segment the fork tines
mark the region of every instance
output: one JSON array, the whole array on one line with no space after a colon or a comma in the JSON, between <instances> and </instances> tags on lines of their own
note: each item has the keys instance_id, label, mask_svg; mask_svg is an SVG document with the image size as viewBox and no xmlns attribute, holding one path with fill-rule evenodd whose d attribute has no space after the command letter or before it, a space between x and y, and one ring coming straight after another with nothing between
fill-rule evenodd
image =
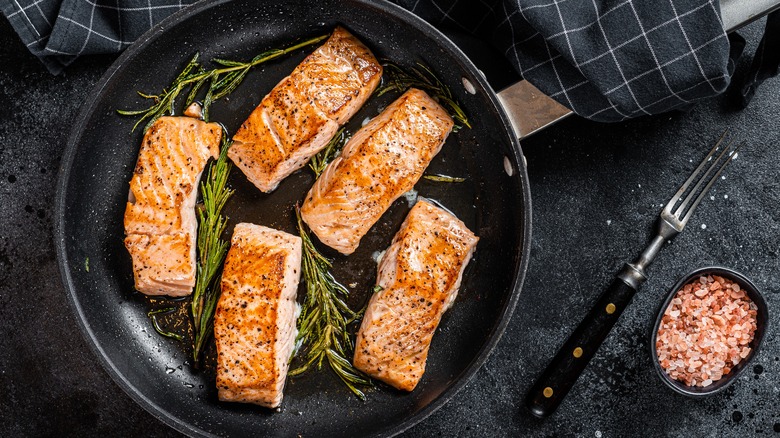
<instances>
[{"instance_id":1,"label":"fork tines","mask_svg":"<svg viewBox=\"0 0 780 438\"><path fill-rule=\"evenodd\" d=\"M729 141L724 148L720 148L728 132L726 130L708 154L665 207L664 211L676 217L684 225L688 220L695 209L725 168L737 155L738 150L743 146L745 142L734 145L734 140ZM682 199L682 203L675 209L674 206ZM692 189L688 190L694 180L696 182ZM687 191L688 195L682 198Z\"/></svg>"}]
</instances>

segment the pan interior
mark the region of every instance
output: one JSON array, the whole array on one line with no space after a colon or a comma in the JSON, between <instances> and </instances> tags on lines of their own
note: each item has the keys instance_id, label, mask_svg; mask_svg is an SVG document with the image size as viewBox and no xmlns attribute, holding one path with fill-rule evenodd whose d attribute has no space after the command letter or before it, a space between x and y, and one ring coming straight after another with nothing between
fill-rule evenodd
<instances>
[{"instance_id":1,"label":"pan interior","mask_svg":"<svg viewBox=\"0 0 780 438\"><path fill-rule=\"evenodd\" d=\"M353 1L317 1L260 2L244 1L202 3L158 27L148 40L130 49L99 85L74 129L60 182L58 240L60 259L66 284L85 333L112 377L134 398L157 417L181 431L196 435L329 436L393 434L411 425L442 404L477 369L502 332L518 295L527 256L529 221L528 194L518 146L512 139L492 93L476 69L427 26L392 7ZM193 369L189 348L155 333L147 314L151 303L133 289L131 261L123 245L123 219L128 187L143 134L131 131L135 119L118 116L116 110L147 106L135 91L156 92L164 88L197 51L205 61L214 57L245 60L263 51L287 45L302 38L328 33L337 24L344 25L381 57L409 67L420 61L430 66L449 85L475 126L451 135L440 154L432 161L427 173L466 177L465 183L445 183L421 180L415 188L419 196L435 199L462 219L481 239L453 308L445 315L432 344L425 375L415 392L404 394L383 385L367 392L368 401L357 400L327 369L288 380L282 408L277 412L254 406L218 402L214 385L213 346L202 370ZM225 210L230 219L229 234L235 222L253 222L296 234L292 206L304 197L314 178L307 168L295 173L270 194L262 194L235 168L229 181L236 194ZM377 270L371 254L385 249L411 206L402 196L363 239L357 252L347 258L327 250L334 259L334 275L351 289L350 307L359 308L367 301ZM212 106L211 117L233 133L262 97L310 52L310 48L253 70L236 92ZM346 126L354 134L366 118L373 117L397 95L372 99ZM469 94L461 83L464 77L476 87L476 94Z\"/></svg>"}]
</instances>

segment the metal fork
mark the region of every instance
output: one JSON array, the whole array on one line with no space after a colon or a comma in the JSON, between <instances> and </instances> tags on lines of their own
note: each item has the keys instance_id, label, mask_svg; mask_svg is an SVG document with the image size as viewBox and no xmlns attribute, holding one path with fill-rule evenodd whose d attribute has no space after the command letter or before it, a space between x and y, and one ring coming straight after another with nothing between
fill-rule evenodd
<instances>
[{"instance_id":1,"label":"metal fork","mask_svg":"<svg viewBox=\"0 0 780 438\"><path fill-rule=\"evenodd\" d=\"M569 391L605 339L636 292L647 278L645 270L652 262L665 243L673 238L682 231L696 208L728 164L736 155L742 144L732 147L734 142L729 142L724 148L720 148L726 136L726 132L662 210L658 219L656 235L635 262L626 264L586 317L559 350L551 362L532 387L527 397L526 402L532 414L541 418L548 416L554 411Z\"/></svg>"}]
</instances>

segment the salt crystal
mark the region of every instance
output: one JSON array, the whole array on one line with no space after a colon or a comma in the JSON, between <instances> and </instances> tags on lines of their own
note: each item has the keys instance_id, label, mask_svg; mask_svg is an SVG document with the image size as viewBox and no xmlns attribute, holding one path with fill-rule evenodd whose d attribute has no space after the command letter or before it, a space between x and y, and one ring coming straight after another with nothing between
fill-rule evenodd
<instances>
[{"instance_id":1,"label":"salt crystal","mask_svg":"<svg viewBox=\"0 0 780 438\"><path fill-rule=\"evenodd\" d=\"M750 354L749 344L753 338L756 327L756 306L735 283L719 275L700 276L695 284L689 283L679 290L664 313L657 336L656 347L660 364L669 376L687 385L704 387L710 385L731 371L730 367L736 365Z\"/></svg>"}]
</instances>

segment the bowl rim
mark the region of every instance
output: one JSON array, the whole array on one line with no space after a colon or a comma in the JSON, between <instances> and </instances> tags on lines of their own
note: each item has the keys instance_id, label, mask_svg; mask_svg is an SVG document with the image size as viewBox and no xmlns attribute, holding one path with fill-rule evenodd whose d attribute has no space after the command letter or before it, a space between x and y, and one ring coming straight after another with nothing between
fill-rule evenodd
<instances>
[{"instance_id":1,"label":"bowl rim","mask_svg":"<svg viewBox=\"0 0 780 438\"><path fill-rule=\"evenodd\" d=\"M762 294L756 285L742 273L733 269L721 266L706 266L694 270L680 278L669 290L657 313L650 335L651 358L658 375L665 385L680 394L692 397L702 397L721 392L732 384L744 371L759 351L765 334L768 321L768 307ZM705 274L709 275L714 274L735 281L745 290L747 295L755 304L757 308L756 322L757 326L753 339L749 345L752 349L748 356L738 363L730 373L706 388L691 387L668 376L661 366L657 358L656 342L658 330L663 316L670 303L680 289L692 280Z\"/></svg>"}]
</instances>

